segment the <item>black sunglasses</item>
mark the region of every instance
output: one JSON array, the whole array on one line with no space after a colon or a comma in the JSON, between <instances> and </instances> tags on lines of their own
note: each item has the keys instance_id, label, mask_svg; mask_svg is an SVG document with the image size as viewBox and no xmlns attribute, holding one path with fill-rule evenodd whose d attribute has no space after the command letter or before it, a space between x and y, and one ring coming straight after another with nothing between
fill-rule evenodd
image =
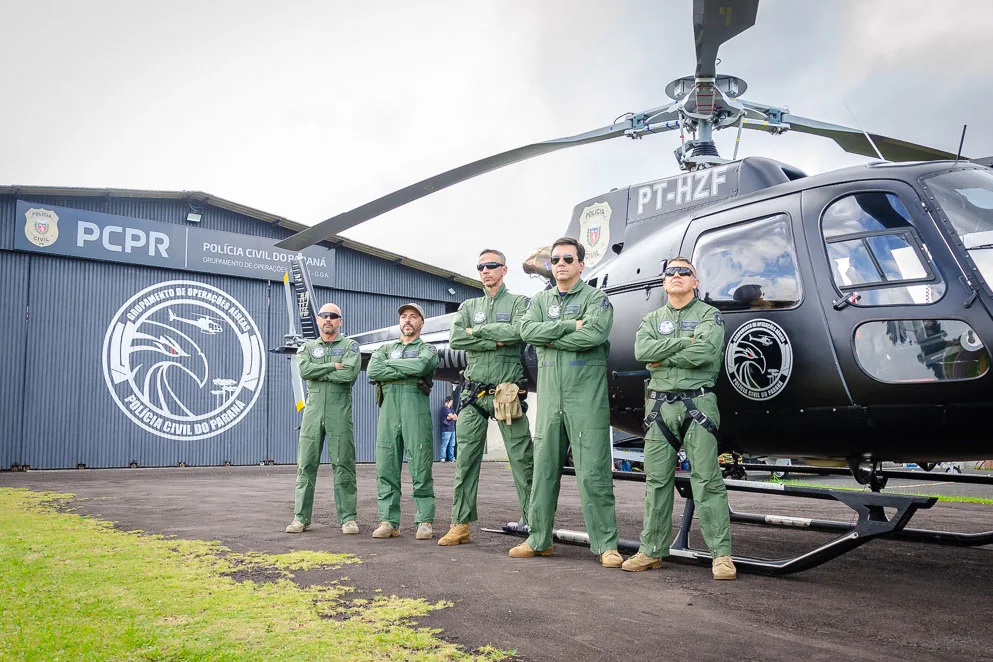
<instances>
[{"instance_id":1,"label":"black sunglasses","mask_svg":"<svg viewBox=\"0 0 993 662\"><path fill-rule=\"evenodd\" d=\"M341 314L334 312L320 312L316 315L320 318L325 319L341 319Z\"/></svg>"},{"instance_id":2,"label":"black sunglasses","mask_svg":"<svg viewBox=\"0 0 993 662\"><path fill-rule=\"evenodd\" d=\"M496 262L488 262L486 263L481 263L476 265L477 271L481 272L485 269L494 270L506 265Z\"/></svg>"},{"instance_id":3,"label":"black sunglasses","mask_svg":"<svg viewBox=\"0 0 993 662\"><path fill-rule=\"evenodd\" d=\"M666 269L663 273L665 277L670 277L676 275L685 277L694 275L692 269L685 267L679 266L677 267L670 267Z\"/></svg>"},{"instance_id":4,"label":"black sunglasses","mask_svg":"<svg viewBox=\"0 0 993 662\"><path fill-rule=\"evenodd\" d=\"M576 257L570 254L569 255L559 256L551 256L550 260L552 265L557 265L560 261L564 261L567 264L572 264L576 259Z\"/></svg>"}]
</instances>

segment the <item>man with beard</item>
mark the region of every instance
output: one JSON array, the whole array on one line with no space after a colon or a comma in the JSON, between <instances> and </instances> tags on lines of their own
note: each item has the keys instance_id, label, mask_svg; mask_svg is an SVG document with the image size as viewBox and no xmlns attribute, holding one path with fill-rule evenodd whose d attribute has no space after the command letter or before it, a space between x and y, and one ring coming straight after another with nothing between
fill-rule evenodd
<instances>
[{"instance_id":1,"label":"man with beard","mask_svg":"<svg viewBox=\"0 0 993 662\"><path fill-rule=\"evenodd\" d=\"M408 303L398 308L401 339L384 344L373 353L367 368L368 377L377 382L383 394L377 431L376 454L377 494L380 525L371 535L375 538L391 538L399 535L400 507L400 475L405 451L413 488L413 498L416 508L416 540L427 540L433 537L432 527L435 511L432 468L433 460L433 427L429 404L429 396L434 372L439 362L436 348L423 342L419 336L424 323L424 311L418 304Z\"/></svg>"},{"instance_id":2,"label":"man with beard","mask_svg":"<svg viewBox=\"0 0 993 662\"><path fill-rule=\"evenodd\" d=\"M521 330L522 340L535 346L538 354L538 410L534 443L534 475L528 515L531 534L527 540L510 551L510 557L552 556L552 531L559 493L561 470L571 445L584 518L592 552L598 555L603 567L620 568L623 560L617 549L618 537L614 504L606 365L609 348L608 336L613 322L613 308L604 292L585 283L580 278L584 265L585 249L575 238L562 237L553 244L551 258L556 287L536 294L523 318Z\"/></svg>"},{"instance_id":3,"label":"man with beard","mask_svg":"<svg viewBox=\"0 0 993 662\"><path fill-rule=\"evenodd\" d=\"M660 567L662 559L669 555L674 477L679 446L683 443L691 467L690 482L703 536L712 556L712 576L719 581L736 579L736 569L731 558L731 540L727 493L718 462L717 428L720 422L716 396L712 391L720 369L723 356L725 328L720 312L695 297L698 281L693 267L686 258L676 257L667 262L663 284L669 298L665 305L645 316L635 336L635 359L646 364L651 373L646 402L646 425L644 459L646 482L644 519L639 552L623 564L623 570L637 572Z\"/></svg>"},{"instance_id":4,"label":"man with beard","mask_svg":"<svg viewBox=\"0 0 993 662\"><path fill-rule=\"evenodd\" d=\"M307 383L308 395L302 419L298 445L298 470L296 483L294 520L286 529L286 533L301 533L311 526L313 501L321 453L326 436L331 460L334 485L334 503L338 522L344 534L357 534L356 507L357 494L352 414L352 386L359 374L361 361L358 343L339 332L343 319L339 307L331 303L323 305L318 314L321 338L306 342L297 352L300 375Z\"/></svg>"},{"instance_id":5,"label":"man with beard","mask_svg":"<svg viewBox=\"0 0 993 662\"><path fill-rule=\"evenodd\" d=\"M503 282L507 271L505 254L497 250L487 249L480 253L477 268L487 296L467 300L459 308L450 331L450 348L467 351L467 363L456 430L458 448L450 531L439 540L439 545L456 545L470 542L469 523L478 520L476 506L480 469L489 418L494 417L496 388L511 389L515 394L524 377L521 359L520 322L529 301L526 297L509 293ZM528 419L518 410L519 418L499 421L498 425L508 453L521 512L526 516L530 492L533 466L533 451Z\"/></svg>"}]
</instances>

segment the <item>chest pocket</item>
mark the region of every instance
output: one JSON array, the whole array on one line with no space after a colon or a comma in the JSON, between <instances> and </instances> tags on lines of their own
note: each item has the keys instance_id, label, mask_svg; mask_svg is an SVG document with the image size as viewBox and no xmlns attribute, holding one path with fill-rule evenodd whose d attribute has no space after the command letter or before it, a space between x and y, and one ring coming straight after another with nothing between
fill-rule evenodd
<instances>
[{"instance_id":1,"label":"chest pocket","mask_svg":"<svg viewBox=\"0 0 993 662\"><path fill-rule=\"evenodd\" d=\"M511 313L496 313L495 318L495 322L502 322L507 323L511 322Z\"/></svg>"},{"instance_id":2,"label":"chest pocket","mask_svg":"<svg viewBox=\"0 0 993 662\"><path fill-rule=\"evenodd\" d=\"M419 355L419 350L415 348L411 349L406 349L403 351L402 358L417 358Z\"/></svg>"}]
</instances>

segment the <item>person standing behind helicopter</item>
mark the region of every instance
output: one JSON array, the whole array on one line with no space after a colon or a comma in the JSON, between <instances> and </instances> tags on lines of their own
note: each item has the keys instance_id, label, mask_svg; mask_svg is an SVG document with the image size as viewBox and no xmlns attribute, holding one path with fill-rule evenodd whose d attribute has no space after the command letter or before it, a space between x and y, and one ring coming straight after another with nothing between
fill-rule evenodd
<instances>
[{"instance_id":1,"label":"person standing behind helicopter","mask_svg":"<svg viewBox=\"0 0 993 662\"><path fill-rule=\"evenodd\" d=\"M719 466L716 434L720 421L716 398L712 390L721 367L725 334L724 321L718 310L696 298L695 291L699 283L692 265L686 258L676 257L666 264L663 285L668 295L668 303L644 317L635 337L635 359L646 363L651 375L646 401L646 426L644 460L646 483L644 519L639 552L621 565L623 570L637 572L660 567L662 559L669 555L675 469L679 447L684 444L691 467L690 480L704 538L712 554L712 573L715 580L734 580L737 571L732 561L729 510L726 489Z\"/></svg>"}]
</instances>

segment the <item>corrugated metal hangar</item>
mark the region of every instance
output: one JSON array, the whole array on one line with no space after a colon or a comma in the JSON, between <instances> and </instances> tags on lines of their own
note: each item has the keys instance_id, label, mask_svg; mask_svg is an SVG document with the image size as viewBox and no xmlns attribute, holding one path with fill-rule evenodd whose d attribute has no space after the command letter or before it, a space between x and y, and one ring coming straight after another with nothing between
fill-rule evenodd
<instances>
[{"instance_id":1,"label":"corrugated metal hangar","mask_svg":"<svg viewBox=\"0 0 993 662\"><path fill-rule=\"evenodd\" d=\"M299 417L293 403L288 358L266 351L279 345L290 328L281 279L295 253L274 249L273 244L305 226L204 193L0 186L0 338L5 355L0 364L0 468L55 468L295 463ZM468 278L340 237L304 250L318 303L335 302L342 308L346 335L396 324L396 307L404 301L420 302L428 316L453 312L464 298L480 295L477 284ZM353 390L357 460L373 462L377 414L373 389L362 372ZM435 413L442 403L444 390L440 384L431 397Z\"/></svg>"}]
</instances>

